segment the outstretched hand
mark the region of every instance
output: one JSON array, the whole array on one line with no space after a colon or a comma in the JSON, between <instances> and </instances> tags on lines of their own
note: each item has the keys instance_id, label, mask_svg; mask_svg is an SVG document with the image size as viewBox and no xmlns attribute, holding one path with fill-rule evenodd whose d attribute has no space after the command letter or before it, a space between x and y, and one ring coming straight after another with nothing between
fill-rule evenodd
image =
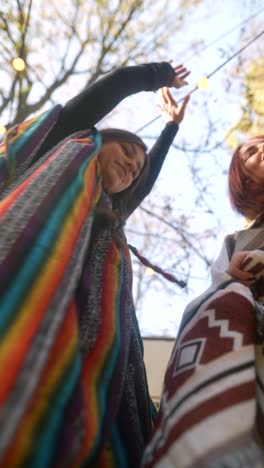
<instances>
[{"instance_id":1,"label":"outstretched hand","mask_svg":"<svg viewBox=\"0 0 264 468\"><path fill-rule=\"evenodd\" d=\"M184 80L189 76L190 72L185 66L181 64L174 67L175 75L175 77L172 82L171 85L171 87L179 88L188 84L188 82Z\"/></svg>"},{"instance_id":2,"label":"outstretched hand","mask_svg":"<svg viewBox=\"0 0 264 468\"><path fill-rule=\"evenodd\" d=\"M162 115L166 122L173 121L180 124L184 117L186 107L190 98L189 94L185 97L181 105L178 105L174 99L168 87L164 87L160 89L162 101L162 105L157 105Z\"/></svg>"}]
</instances>

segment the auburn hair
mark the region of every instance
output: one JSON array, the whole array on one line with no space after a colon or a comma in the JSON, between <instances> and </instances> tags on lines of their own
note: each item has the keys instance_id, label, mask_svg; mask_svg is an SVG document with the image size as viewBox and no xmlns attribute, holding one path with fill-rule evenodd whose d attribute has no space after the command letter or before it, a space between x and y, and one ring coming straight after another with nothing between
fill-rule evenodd
<instances>
[{"instance_id":1,"label":"auburn hair","mask_svg":"<svg viewBox=\"0 0 264 468\"><path fill-rule=\"evenodd\" d=\"M263 183L257 182L251 177L246 170L245 165L240 155L241 149L245 146L241 143L235 151L232 157L229 169L228 178L228 186L231 205L234 210L252 220L262 212L264 211L264 192ZM259 136L252 137L247 144L248 145L255 140L264 139L264 135L257 135Z\"/></svg>"}]
</instances>

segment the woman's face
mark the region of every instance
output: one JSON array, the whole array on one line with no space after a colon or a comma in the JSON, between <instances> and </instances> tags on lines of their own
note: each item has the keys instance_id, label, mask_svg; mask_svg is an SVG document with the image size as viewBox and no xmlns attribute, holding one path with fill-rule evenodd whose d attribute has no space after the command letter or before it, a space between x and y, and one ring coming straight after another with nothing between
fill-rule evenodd
<instances>
[{"instance_id":1,"label":"woman's face","mask_svg":"<svg viewBox=\"0 0 264 468\"><path fill-rule=\"evenodd\" d=\"M256 140L242 146L240 150L239 155L243 162L246 171L252 180L256 182L264 182L264 139Z\"/></svg>"},{"instance_id":2,"label":"woman's face","mask_svg":"<svg viewBox=\"0 0 264 468\"><path fill-rule=\"evenodd\" d=\"M120 192L124 190L130 186L134 180L136 178L140 175L145 163L145 154L142 148L138 145L133 143L113 141L103 143L98 155L98 159L102 175L103 187L108 194L112 194Z\"/></svg>"}]
</instances>

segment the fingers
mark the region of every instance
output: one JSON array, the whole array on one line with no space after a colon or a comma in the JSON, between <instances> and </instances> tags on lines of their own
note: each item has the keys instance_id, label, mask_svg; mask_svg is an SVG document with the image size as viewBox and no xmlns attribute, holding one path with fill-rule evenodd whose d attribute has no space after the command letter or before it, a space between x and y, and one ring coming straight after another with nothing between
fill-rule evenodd
<instances>
[{"instance_id":1,"label":"fingers","mask_svg":"<svg viewBox=\"0 0 264 468\"><path fill-rule=\"evenodd\" d=\"M175 103L177 105L168 87L165 87L164 92L164 94L166 98L167 102L170 102L174 104Z\"/></svg>"},{"instance_id":2,"label":"fingers","mask_svg":"<svg viewBox=\"0 0 264 468\"><path fill-rule=\"evenodd\" d=\"M180 109L178 112L179 117L178 122L179 123L183 120L185 113L186 107L189 101L190 97L190 95L186 95L184 99Z\"/></svg>"},{"instance_id":3,"label":"fingers","mask_svg":"<svg viewBox=\"0 0 264 468\"><path fill-rule=\"evenodd\" d=\"M182 73L188 71L186 67L182 64L178 65L174 67L173 67L175 72L177 75Z\"/></svg>"},{"instance_id":4,"label":"fingers","mask_svg":"<svg viewBox=\"0 0 264 468\"><path fill-rule=\"evenodd\" d=\"M247 272L243 272L242 270L238 270L232 269L231 271L229 270L227 271L230 275L231 276L245 286L250 287L253 285L256 279L253 275Z\"/></svg>"},{"instance_id":5,"label":"fingers","mask_svg":"<svg viewBox=\"0 0 264 468\"><path fill-rule=\"evenodd\" d=\"M243 270L244 266L244 262L246 258L250 252L248 251L237 251L239 252L235 252L232 257L230 263L230 267L234 267L236 269L241 270L239 271ZM242 266L243 264L243 268Z\"/></svg>"},{"instance_id":6,"label":"fingers","mask_svg":"<svg viewBox=\"0 0 264 468\"><path fill-rule=\"evenodd\" d=\"M253 274L248 272L244 270L243 269L243 262L245 259L249 252L245 251L243 252L236 252L233 256L230 262L229 267L227 271L228 274L239 281L246 286L251 287L255 280L256 279Z\"/></svg>"},{"instance_id":7,"label":"fingers","mask_svg":"<svg viewBox=\"0 0 264 468\"><path fill-rule=\"evenodd\" d=\"M185 67L182 64L175 67L174 66L174 70L175 72L177 77L183 80L188 76L189 76L191 72Z\"/></svg>"},{"instance_id":8,"label":"fingers","mask_svg":"<svg viewBox=\"0 0 264 468\"><path fill-rule=\"evenodd\" d=\"M160 91L162 99L162 105L158 107L161 112L167 121L171 120L174 121L179 124L182 122L185 113L186 107L190 99L190 95L185 96L181 105L179 106L175 100L174 99L168 87L165 87L160 89Z\"/></svg>"},{"instance_id":9,"label":"fingers","mask_svg":"<svg viewBox=\"0 0 264 468\"><path fill-rule=\"evenodd\" d=\"M241 280L240 282L245 286L249 287L250 288L252 287L256 279L254 278L249 279L251 280L243 281Z\"/></svg>"},{"instance_id":10,"label":"fingers","mask_svg":"<svg viewBox=\"0 0 264 468\"><path fill-rule=\"evenodd\" d=\"M191 72L190 71L186 71L185 73L182 72L181 74L177 73L177 77L181 79L181 80L185 80L185 78L187 78L190 74Z\"/></svg>"},{"instance_id":11,"label":"fingers","mask_svg":"<svg viewBox=\"0 0 264 468\"><path fill-rule=\"evenodd\" d=\"M188 84L188 82L184 80L180 77L177 75L176 74L172 82L171 86L177 88L182 88L180 87L184 86Z\"/></svg>"},{"instance_id":12,"label":"fingers","mask_svg":"<svg viewBox=\"0 0 264 468\"><path fill-rule=\"evenodd\" d=\"M162 114L166 121L173 121L180 125L184 117L185 110L190 98L190 94L185 96L181 105L178 104L174 99L169 88L168 87L164 87L159 90L162 100L161 105L156 106Z\"/></svg>"},{"instance_id":13,"label":"fingers","mask_svg":"<svg viewBox=\"0 0 264 468\"><path fill-rule=\"evenodd\" d=\"M231 276L239 280L244 281L250 281L254 278L252 274L248 272L246 272L238 268L236 268L233 266L231 266L227 271Z\"/></svg>"},{"instance_id":14,"label":"fingers","mask_svg":"<svg viewBox=\"0 0 264 468\"><path fill-rule=\"evenodd\" d=\"M190 99L190 95L186 95L183 101L181 108L181 110L184 116L184 114L185 110L188 103Z\"/></svg>"},{"instance_id":15,"label":"fingers","mask_svg":"<svg viewBox=\"0 0 264 468\"><path fill-rule=\"evenodd\" d=\"M173 99L170 92L169 91L168 87L163 87L162 89L161 87L160 93L161 91L161 96L164 103L167 104L169 103L171 99Z\"/></svg>"},{"instance_id":16,"label":"fingers","mask_svg":"<svg viewBox=\"0 0 264 468\"><path fill-rule=\"evenodd\" d=\"M176 107L178 107L178 105L174 98L173 97L169 88L167 87L162 87L164 88L160 88L160 91L162 99L166 104L170 103ZM190 95L186 95L183 100L181 107L184 111L190 99Z\"/></svg>"}]
</instances>

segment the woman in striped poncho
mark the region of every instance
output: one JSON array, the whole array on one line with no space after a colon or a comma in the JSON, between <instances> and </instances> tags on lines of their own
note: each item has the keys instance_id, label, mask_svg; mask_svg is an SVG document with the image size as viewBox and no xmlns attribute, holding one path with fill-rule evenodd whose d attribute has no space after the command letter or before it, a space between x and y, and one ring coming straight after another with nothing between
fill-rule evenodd
<instances>
[{"instance_id":1,"label":"woman in striped poncho","mask_svg":"<svg viewBox=\"0 0 264 468\"><path fill-rule=\"evenodd\" d=\"M0 406L0 466L29 468L95 466L137 467L152 427L153 412L146 382L141 341L131 295L132 283L131 262L122 226L125 220L151 190L182 119L188 98L178 108L167 87L163 91L163 112L169 121L149 155L141 138L128 132L116 130L97 131L94 126L126 96L141 91L154 91L162 86L182 86L188 73L182 66L174 68L165 62L118 69L82 92L63 107L58 106L9 130L1 147L0 160L0 214L1 230L0 253Z\"/></svg>"}]
</instances>

